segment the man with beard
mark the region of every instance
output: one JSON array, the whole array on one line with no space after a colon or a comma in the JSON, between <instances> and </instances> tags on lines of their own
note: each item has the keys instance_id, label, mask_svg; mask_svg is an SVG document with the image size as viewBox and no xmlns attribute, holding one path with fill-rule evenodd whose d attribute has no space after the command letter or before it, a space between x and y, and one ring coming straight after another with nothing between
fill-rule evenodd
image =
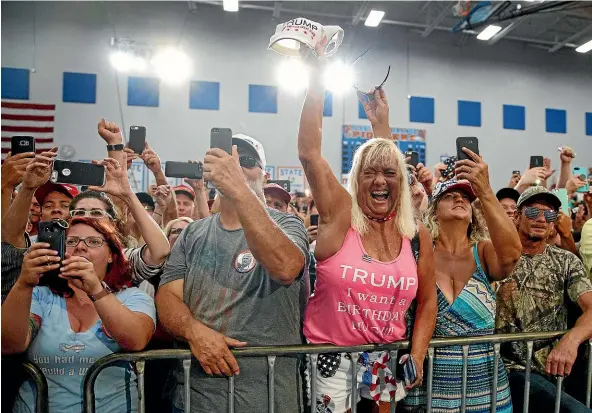
<instances>
[{"instance_id":1,"label":"man with beard","mask_svg":"<svg viewBox=\"0 0 592 413\"><path fill-rule=\"evenodd\" d=\"M554 346L552 341L537 341L534 347L530 388L531 411L547 411L554 403L556 391L555 382L547 376L566 376L570 374L581 344L592 338L592 281L587 276L582 262L572 253L546 243L554 227L562 201L542 186L535 186L524 191L517 202L517 227L522 245L522 255L511 275L501 282L497 295L497 313L496 328L498 333L506 333L567 330L570 306L578 305L582 313L571 330ZM522 411L527 351L525 342L511 344L501 349L509 375L509 379L515 411ZM589 411L582 403L562 391L561 412L578 412Z\"/></svg>"},{"instance_id":2,"label":"man with beard","mask_svg":"<svg viewBox=\"0 0 592 413\"><path fill-rule=\"evenodd\" d=\"M250 137L236 134L233 138L233 154L229 155L221 149L211 148L204 159L204 179L214 184L220 194L220 212L190 224L179 236L165 265L156 299L161 324L183 345L188 346L199 363L193 363L191 371L191 412L225 413L228 408L228 382L224 376L234 376L234 411L253 413L268 410L268 365L266 357L247 357L236 360L228 348L245 346L301 344L301 312L308 296L309 284L307 271L308 243L306 230L301 220L292 215L265 207L263 184L265 180L265 156L262 144ZM302 412L302 388L300 358L279 356L275 362L275 411ZM178 366L174 373L172 400L175 412L182 412L184 396L184 378L182 366Z\"/></svg>"}]
</instances>

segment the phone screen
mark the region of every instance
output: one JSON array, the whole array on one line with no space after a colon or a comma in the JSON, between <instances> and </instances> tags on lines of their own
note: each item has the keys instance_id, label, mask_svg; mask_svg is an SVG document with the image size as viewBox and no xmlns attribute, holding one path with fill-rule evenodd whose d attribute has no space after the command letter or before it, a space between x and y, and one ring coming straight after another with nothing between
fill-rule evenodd
<instances>
[{"instance_id":1,"label":"phone screen","mask_svg":"<svg viewBox=\"0 0 592 413\"><path fill-rule=\"evenodd\" d=\"M319 220L319 215L317 214L312 214L314 215L310 215L310 222L311 226L318 226Z\"/></svg>"},{"instance_id":2,"label":"phone screen","mask_svg":"<svg viewBox=\"0 0 592 413\"><path fill-rule=\"evenodd\" d=\"M145 127L141 126L131 126L129 136L129 146L134 152L138 154L142 154L145 148L146 136L146 131Z\"/></svg>"}]
</instances>

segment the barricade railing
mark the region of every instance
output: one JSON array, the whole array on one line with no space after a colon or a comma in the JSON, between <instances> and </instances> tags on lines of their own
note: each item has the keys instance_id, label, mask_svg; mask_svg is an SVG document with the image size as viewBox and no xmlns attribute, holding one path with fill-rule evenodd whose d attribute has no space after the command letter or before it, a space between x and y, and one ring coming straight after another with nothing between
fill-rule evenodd
<instances>
[{"instance_id":1,"label":"barricade railing","mask_svg":"<svg viewBox=\"0 0 592 413\"><path fill-rule=\"evenodd\" d=\"M48 385L45 377L41 370L34 364L30 362L26 362L21 365L25 373L31 377L34 383L36 389L35 410L36 413L49 413ZM4 380L9 380L8 378L4 378Z\"/></svg>"},{"instance_id":2,"label":"barricade railing","mask_svg":"<svg viewBox=\"0 0 592 413\"><path fill-rule=\"evenodd\" d=\"M533 341L556 339L561 338L565 331L549 332L502 334L470 337L436 338L431 340L426 357L428 361L427 382L427 413L432 411L432 386L435 348L454 346L461 346L463 355L462 378L461 413L466 413L467 366L469 346L479 344L492 344L494 353L494 366L492 380L491 412L496 412L498 376L498 365L500 357L500 344L511 342L526 342L527 348L523 412L528 412L533 348ZM268 387L269 413L275 413L275 361L278 356L311 355L311 399L314 408L316 397L316 361L319 353L353 353L371 351L389 351L391 356L391 370L395 371L398 350L410 349L410 342L406 340L386 345L366 345L350 347L327 345L296 345L251 347L231 350L235 357L267 357L268 365ZM144 373L146 361L161 359L182 359L184 374L184 412L190 413L190 371L192 363L196 361L189 350L155 350L145 352L129 353L117 353L101 358L89 368L84 381L84 413L95 413L95 397L94 387L97 377L103 369L115 363L124 362L135 363L138 392L138 413L145 413ZM590 353L587 370L586 406L590 407L592 380L592 339L588 344ZM228 413L234 413L234 377L228 377ZM558 377L554 412L559 412L560 408L563 377ZM352 368L352 400L357 400L357 370ZM356 413L356 406L353 402L351 412ZM391 412L395 412L395 403L391 403Z\"/></svg>"}]
</instances>

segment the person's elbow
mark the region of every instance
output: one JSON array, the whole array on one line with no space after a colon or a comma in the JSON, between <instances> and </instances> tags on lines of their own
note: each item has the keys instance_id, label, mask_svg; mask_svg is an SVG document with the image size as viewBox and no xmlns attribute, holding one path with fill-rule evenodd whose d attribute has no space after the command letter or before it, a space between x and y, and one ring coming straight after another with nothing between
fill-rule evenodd
<instances>
[{"instance_id":1,"label":"person's elbow","mask_svg":"<svg viewBox=\"0 0 592 413\"><path fill-rule=\"evenodd\" d=\"M24 353L27 349L27 343L20 340L15 340L10 337L9 334L2 333L1 344L1 353L3 356L7 356L19 354Z\"/></svg>"},{"instance_id":2,"label":"person's elbow","mask_svg":"<svg viewBox=\"0 0 592 413\"><path fill-rule=\"evenodd\" d=\"M286 254L285 259L280 262L277 266L277 270L272 272L276 281L285 286L289 286L300 277L304 268L305 260L301 253L298 250L297 254L292 255Z\"/></svg>"},{"instance_id":3,"label":"person's elbow","mask_svg":"<svg viewBox=\"0 0 592 413\"><path fill-rule=\"evenodd\" d=\"M152 327L149 329L147 328L132 337L126 338L120 341L119 344L122 349L126 351L130 351L135 352L144 350L147 346L152 338L154 331L154 325L152 322Z\"/></svg>"},{"instance_id":4,"label":"person's elbow","mask_svg":"<svg viewBox=\"0 0 592 413\"><path fill-rule=\"evenodd\" d=\"M500 258L499 263L500 275L503 279L510 275L513 271L519 260L521 256L521 244L520 247L516 247L504 254Z\"/></svg>"}]
</instances>

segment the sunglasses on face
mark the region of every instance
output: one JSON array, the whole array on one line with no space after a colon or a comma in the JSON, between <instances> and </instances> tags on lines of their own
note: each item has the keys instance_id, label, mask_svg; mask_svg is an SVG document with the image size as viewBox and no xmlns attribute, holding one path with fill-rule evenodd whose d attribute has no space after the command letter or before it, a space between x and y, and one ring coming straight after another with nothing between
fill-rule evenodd
<instances>
[{"instance_id":1,"label":"sunglasses on face","mask_svg":"<svg viewBox=\"0 0 592 413\"><path fill-rule=\"evenodd\" d=\"M176 235L180 234L183 230L183 228L173 228L172 230L171 228L169 235Z\"/></svg>"},{"instance_id":2,"label":"sunglasses on face","mask_svg":"<svg viewBox=\"0 0 592 413\"><path fill-rule=\"evenodd\" d=\"M555 222L557 220L558 212L551 210L541 210L536 207L526 207L525 210L525 216L530 219L533 220L539 217L541 212L543 212L545 219L547 223Z\"/></svg>"},{"instance_id":3,"label":"sunglasses on face","mask_svg":"<svg viewBox=\"0 0 592 413\"><path fill-rule=\"evenodd\" d=\"M88 248L98 248L102 246L105 242L103 238L95 236L88 237L84 238L73 236L68 236L66 239L66 247L71 248L77 247L82 240Z\"/></svg>"},{"instance_id":4,"label":"sunglasses on face","mask_svg":"<svg viewBox=\"0 0 592 413\"><path fill-rule=\"evenodd\" d=\"M253 157L249 156L240 156L239 158L239 162L240 166L244 168L251 169L257 167L263 169L259 161Z\"/></svg>"},{"instance_id":5,"label":"sunglasses on face","mask_svg":"<svg viewBox=\"0 0 592 413\"><path fill-rule=\"evenodd\" d=\"M72 217L88 217L98 219L103 218L107 218L113 220L113 218L110 214L105 211L101 210L88 210L77 209L70 211L71 218Z\"/></svg>"}]
</instances>

